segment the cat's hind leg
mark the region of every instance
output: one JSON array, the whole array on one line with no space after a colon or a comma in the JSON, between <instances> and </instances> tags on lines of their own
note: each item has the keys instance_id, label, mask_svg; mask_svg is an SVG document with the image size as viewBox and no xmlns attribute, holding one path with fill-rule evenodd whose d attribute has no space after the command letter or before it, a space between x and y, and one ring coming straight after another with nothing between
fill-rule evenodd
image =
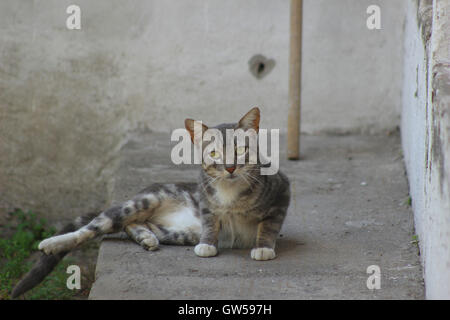
<instances>
[{"instance_id":1,"label":"cat's hind leg","mask_svg":"<svg viewBox=\"0 0 450 320\"><path fill-rule=\"evenodd\" d=\"M38 248L48 254L56 254L64 251L68 251L89 240L105 234L118 232L124 229L129 224L134 223L143 222L153 215L154 209L160 206L162 202L171 198L170 195L163 193L156 194L152 193L140 194L133 199L122 204L108 209L100 214L87 224L75 231L55 236L44 240L39 244Z\"/></svg>"},{"instance_id":2,"label":"cat's hind leg","mask_svg":"<svg viewBox=\"0 0 450 320\"><path fill-rule=\"evenodd\" d=\"M68 251L91 239L105 234L114 233L124 230L130 224L141 224L148 221L152 221L165 227L172 233L173 239L177 236L183 235L179 242L187 243L194 242L194 238L190 232L191 237L184 237L185 232L175 233L179 231L194 230L194 235L200 232L201 226L200 220L196 215L196 203L195 199L190 192L195 191L195 184L155 184L142 191L131 200L125 202L120 205L107 209L87 224L75 231L45 239L39 245L39 249L44 251L47 254L56 254L64 251ZM154 232L160 242L159 236Z\"/></svg>"},{"instance_id":3,"label":"cat's hind leg","mask_svg":"<svg viewBox=\"0 0 450 320\"><path fill-rule=\"evenodd\" d=\"M160 243L167 245L178 245L193 246L199 243L200 232L187 228L184 230L174 230L171 228L166 228L163 226L151 223L146 223L152 232L158 239Z\"/></svg>"},{"instance_id":4,"label":"cat's hind leg","mask_svg":"<svg viewBox=\"0 0 450 320\"><path fill-rule=\"evenodd\" d=\"M129 237L142 246L144 249L152 251L158 249L159 242L155 234L144 224L133 223L126 226L125 230Z\"/></svg>"}]
</instances>

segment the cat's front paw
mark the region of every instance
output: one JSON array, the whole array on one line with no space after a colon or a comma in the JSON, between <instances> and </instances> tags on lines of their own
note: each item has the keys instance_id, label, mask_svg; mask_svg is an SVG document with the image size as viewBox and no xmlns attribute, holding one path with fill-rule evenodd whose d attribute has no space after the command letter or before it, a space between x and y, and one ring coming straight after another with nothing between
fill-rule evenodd
<instances>
[{"instance_id":1,"label":"cat's front paw","mask_svg":"<svg viewBox=\"0 0 450 320\"><path fill-rule=\"evenodd\" d=\"M48 238L40 242L38 249L44 251L48 255L52 254L56 254L63 251L68 251L76 247L78 238L77 233L73 232Z\"/></svg>"},{"instance_id":2,"label":"cat's front paw","mask_svg":"<svg viewBox=\"0 0 450 320\"><path fill-rule=\"evenodd\" d=\"M198 257L211 257L217 255L217 249L215 246L202 243L195 246L194 251Z\"/></svg>"},{"instance_id":3,"label":"cat's front paw","mask_svg":"<svg viewBox=\"0 0 450 320\"><path fill-rule=\"evenodd\" d=\"M251 258L255 260L262 261L270 260L275 258L276 256L274 249L270 248L255 248L251 250Z\"/></svg>"},{"instance_id":4,"label":"cat's front paw","mask_svg":"<svg viewBox=\"0 0 450 320\"><path fill-rule=\"evenodd\" d=\"M158 239L154 236L150 236L150 237L143 239L140 243L141 246L145 249L149 251L154 251L160 248L158 247L159 243Z\"/></svg>"}]
</instances>

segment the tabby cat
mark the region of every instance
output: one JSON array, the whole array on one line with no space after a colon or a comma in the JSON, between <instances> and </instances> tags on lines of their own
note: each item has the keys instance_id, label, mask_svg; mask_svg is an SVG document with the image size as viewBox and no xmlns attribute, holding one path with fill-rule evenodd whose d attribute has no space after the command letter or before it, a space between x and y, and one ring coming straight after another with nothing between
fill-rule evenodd
<instances>
[{"instance_id":1,"label":"tabby cat","mask_svg":"<svg viewBox=\"0 0 450 320\"><path fill-rule=\"evenodd\" d=\"M154 184L138 193L134 198L97 214L91 214L78 218L55 236L44 240L38 246L44 253L35 266L14 289L12 296L16 297L38 284L70 250L95 237L124 230L133 240L149 251L158 248L159 243L175 245L195 245L194 253L200 257L211 257L217 255L219 248L251 248L251 258L257 260L267 260L274 259L276 255L274 250L276 239L286 215L290 199L289 179L280 172L273 175L261 175L263 165L259 157L252 165L249 160L248 140L245 147L235 148L235 161L231 164L221 164L217 161L212 163L202 162L198 183ZM218 125L214 128L220 131L226 139L226 129L259 130L260 112L258 108L252 108L238 123ZM194 144L202 142L202 150L215 141L206 141L202 138L208 127L194 120L186 119L185 126L189 133ZM201 138L197 140L193 129L200 125ZM212 154L215 158L226 154L226 140L223 151ZM237 157L246 155L246 161L242 164L236 161Z\"/></svg>"}]
</instances>

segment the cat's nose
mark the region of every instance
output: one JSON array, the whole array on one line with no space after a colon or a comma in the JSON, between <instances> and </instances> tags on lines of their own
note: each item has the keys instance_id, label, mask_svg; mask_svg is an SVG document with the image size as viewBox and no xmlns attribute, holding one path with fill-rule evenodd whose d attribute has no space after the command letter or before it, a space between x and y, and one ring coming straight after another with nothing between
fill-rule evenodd
<instances>
[{"instance_id":1,"label":"cat's nose","mask_svg":"<svg viewBox=\"0 0 450 320\"><path fill-rule=\"evenodd\" d=\"M231 175L235 170L237 168L233 167L227 167L226 169Z\"/></svg>"}]
</instances>

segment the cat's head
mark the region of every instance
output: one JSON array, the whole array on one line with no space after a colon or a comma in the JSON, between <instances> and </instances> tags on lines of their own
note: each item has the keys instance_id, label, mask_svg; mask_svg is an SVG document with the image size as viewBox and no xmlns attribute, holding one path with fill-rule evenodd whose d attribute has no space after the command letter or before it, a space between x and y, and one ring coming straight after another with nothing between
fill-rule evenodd
<instances>
[{"instance_id":1,"label":"cat's head","mask_svg":"<svg viewBox=\"0 0 450 320\"><path fill-rule=\"evenodd\" d=\"M225 123L211 128L197 120L185 119L185 126L189 133L194 146L201 150L202 155L202 167L205 172L211 179L232 181L243 180L249 182L253 176L259 174L258 143L258 135L260 119L260 109L256 107L247 112L237 123Z\"/></svg>"}]
</instances>

